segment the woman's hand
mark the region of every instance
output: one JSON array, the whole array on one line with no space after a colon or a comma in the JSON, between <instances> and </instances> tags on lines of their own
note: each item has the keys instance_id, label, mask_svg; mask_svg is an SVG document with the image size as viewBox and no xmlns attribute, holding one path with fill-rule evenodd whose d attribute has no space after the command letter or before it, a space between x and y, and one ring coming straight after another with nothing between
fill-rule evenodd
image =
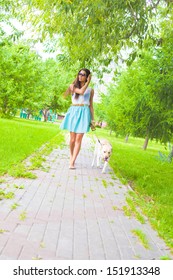
<instances>
[{"instance_id":1,"label":"woman's hand","mask_svg":"<svg viewBox=\"0 0 173 280\"><path fill-rule=\"evenodd\" d=\"M94 131L96 130L95 121L93 119L90 124L91 130Z\"/></svg>"},{"instance_id":2,"label":"woman's hand","mask_svg":"<svg viewBox=\"0 0 173 280\"><path fill-rule=\"evenodd\" d=\"M73 93L74 89L74 84L70 84L70 88L69 86L71 93Z\"/></svg>"}]
</instances>

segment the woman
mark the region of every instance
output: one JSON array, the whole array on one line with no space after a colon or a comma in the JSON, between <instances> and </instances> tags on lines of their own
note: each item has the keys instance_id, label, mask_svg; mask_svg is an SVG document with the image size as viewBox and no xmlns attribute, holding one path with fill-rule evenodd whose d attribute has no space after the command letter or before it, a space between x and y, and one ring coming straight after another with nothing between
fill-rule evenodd
<instances>
[{"instance_id":1,"label":"woman","mask_svg":"<svg viewBox=\"0 0 173 280\"><path fill-rule=\"evenodd\" d=\"M66 129L70 131L70 162L69 169L75 169L74 165L77 157L79 153L81 147L82 139L85 133L89 131L90 125L94 123L94 116L93 103L94 89L88 88L91 78L91 74L89 70L83 67L79 72L75 80L69 87L66 92L66 94L72 94L72 105L68 110L66 115L61 125L61 129Z\"/></svg>"}]
</instances>

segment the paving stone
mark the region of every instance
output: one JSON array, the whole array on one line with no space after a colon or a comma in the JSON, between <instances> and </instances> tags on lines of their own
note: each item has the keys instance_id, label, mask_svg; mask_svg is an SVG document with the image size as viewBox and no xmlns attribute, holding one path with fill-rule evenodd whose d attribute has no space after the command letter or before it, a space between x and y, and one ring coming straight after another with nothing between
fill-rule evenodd
<instances>
[{"instance_id":1,"label":"paving stone","mask_svg":"<svg viewBox=\"0 0 173 280\"><path fill-rule=\"evenodd\" d=\"M75 219L74 224L74 243L73 254L73 258L78 260L79 259L89 259L89 253L88 240L88 236L86 220L84 218L82 219Z\"/></svg>"},{"instance_id":2,"label":"paving stone","mask_svg":"<svg viewBox=\"0 0 173 280\"><path fill-rule=\"evenodd\" d=\"M146 223L142 224L133 216L129 218L124 214L123 207L126 203L126 197L130 188L122 184L116 177L110 167L108 167L106 174L102 174L100 169L96 167L92 168L91 165L93 153L93 148L92 141L85 135L83 141L81 150L76 162L77 170L69 170L69 153L68 140L62 149L55 149L50 155L45 157L46 161L44 167L49 167L46 171L40 170L33 171L37 175L37 179L14 178L5 176L6 181L2 185L2 189L8 185L10 191L15 193L14 199L0 201L0 228L2 232L0 235L0 260L7 260L14 259L27 260L31 259L80 260L84 259L95 260L113 260L159 259L163 256L172 256L169 249L165 243L151 227L146 217ZM151 247L147 250L140 241L138 237L133 234L133 229L140 229L146 236ZM15 203L19 203L18 207L12 211L11 206ZM24 189L18 189L14 186L24 186Z\"/></svg>"},{"instance_id":3,"label":"paving stone","mask_svg":"<svg viewBox=\"0 0 173 280\"><path fill-rule=\"evenodd\" d=\"M18 259L20 255L22 248L23 243L24 241L23 237L18 236L14 236L14 234L12 237L8 239L7 244L6 242L4 249L3 247L2 253L5 257L6 256L11 259L11 258L16 259Z\"/></svg>"}]
</instances>

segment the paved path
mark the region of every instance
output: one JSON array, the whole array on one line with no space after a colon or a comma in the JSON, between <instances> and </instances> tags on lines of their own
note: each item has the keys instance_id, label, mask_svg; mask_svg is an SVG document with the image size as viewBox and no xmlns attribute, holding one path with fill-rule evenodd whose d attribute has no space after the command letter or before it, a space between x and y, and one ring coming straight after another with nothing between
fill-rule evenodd
<instances>
[{"instance_id":1,"label":"paved path","mask_svg":"<svg viewBox=\"0 0 173 280\"><path fill-rule=\"evenodd\" d=\"M8 178L7 182L2 184L2 188L8 186L8 191L15 191L15 198L12 200L4 200L0 201L0 259L64 259L62 260L83 259L99 260L110 259L122 260L131 259L160 259L161 256L169 255L169 251L165 244L158 236L148 223L142 224L133 217L129 218L125 215L122 208L126 203L126 197L129 187L122 185L112 172L110 168L106 174L101 174L101 170L96 168L91 168L92 154L92 148L89 139L85 136L80 154L77 161L77 170L68 170L68 148L66 144L63 149L55 149L47 159L44 166L50 167L48 172L39 170L35 171L38 177L37 179L21 179ZM131 231L135 229L139 229L146 235L151 249L145 249L136 236ZM12 211L11 206L15 203L19 205ZM23 189L16 188L14 185L23 187Z\"/></svg>"}]
</instances>

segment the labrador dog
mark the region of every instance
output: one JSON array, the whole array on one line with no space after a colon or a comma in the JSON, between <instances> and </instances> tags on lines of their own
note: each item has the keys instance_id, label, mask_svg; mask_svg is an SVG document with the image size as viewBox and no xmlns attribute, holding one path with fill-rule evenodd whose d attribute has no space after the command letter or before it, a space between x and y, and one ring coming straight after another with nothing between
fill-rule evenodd
<instances>
[{"instance_id":1,"label":"labrador dog","mask_svg":"<svg viewBox=\"0 0 173 280\"><path fill-rule=\"evenodd\" d=\"M112 147L108 140L104 139L100 139L96 138L95 148L94 151L94 155L92 163L92 168L94 165L96 159L97 168L98 167L102 168L101 167L101 163L103 160L104 164L102 169L102 173L105 173L108 162L112 153Z\"/></svg>"}]
</instances>

